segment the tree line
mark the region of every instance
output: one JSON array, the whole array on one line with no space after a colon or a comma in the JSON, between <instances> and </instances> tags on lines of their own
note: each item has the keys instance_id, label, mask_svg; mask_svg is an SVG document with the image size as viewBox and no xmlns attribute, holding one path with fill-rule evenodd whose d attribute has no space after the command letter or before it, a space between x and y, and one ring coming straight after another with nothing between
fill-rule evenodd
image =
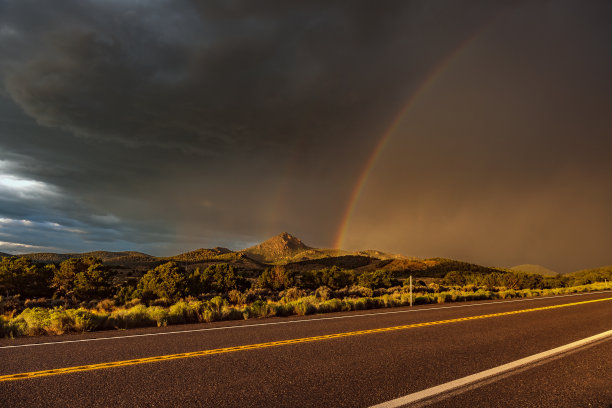
<instances>
[{"instance_id":1,"label":"tree line","mask_svg":"<svg viewBox=\"0 0 612 408\"><path fill-rule=\"evenodd\" d=\"M399 279L397 272L382 269L366 272L344 269L334 266L328 268L305 270L298 272L279 265L265 269L256 279L248 279L227 263L212 264L205 268L188 271L180 264L173 261L162 264L148 271L139 279L120 280L116 278L116 272L97 257L72 258L57 264L38 264L24 257L4 257L0 262L0 296L19 296L23 299L45 298L64 299L79 302L111 298L122 304L137 298L147 303L161 298L173 301L191 296L196 297L208 294L229 296L230 292L240 292L261 289L276 293L294 288L307 291L313 291L323 288L335 291L346 288L355 287L370 289L389 288L402 285L405 281ZM440 284L451 286L473 285L478 287L516 289L546 289L587 284L612 278L612 268L602 268L568 275L548 276L518 272L506 272L487 269L479 270L471 267L467 270L451 270L436 281ZM461 262L453 266L462 266Z\"/></svg>"}]
</instances>

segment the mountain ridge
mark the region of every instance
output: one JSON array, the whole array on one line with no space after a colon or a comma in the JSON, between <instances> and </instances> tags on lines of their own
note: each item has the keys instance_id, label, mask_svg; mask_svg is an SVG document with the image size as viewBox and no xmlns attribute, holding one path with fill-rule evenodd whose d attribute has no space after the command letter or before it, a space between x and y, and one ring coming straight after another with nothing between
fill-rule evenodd
<instances>
[{"instance_id":1,"label":"mountain ridge","mask_svg":"<svg viewBox=\"0 0 612 408\"><path fill-rule=\"evenodd\" d=\"M59 263L68 259L89 256L100 258L103 263L120 269L124 268L145 271L162 263L172 261L182 263L190 268L203 267L224 262L233 265L236 270L260 271L274 265L297 271L309 268L328 268L334 266L351 269L361 272L371 272L382 268L400 273L422 273L432 277L443 277L446 273L454 270L465 271L489 271L538 273L544 276L555 276L557 273L540 265L523 264L510 268L490 267L444 258L429 258L425 259L388 253L376 250L347 251L347 250L311 247L295 236L284 232L255 245L241 250L234 251L224 247L202 248L170 256L160 257L136 251L93 251L81 253L36 253L12 255L0 251L0 257L18 256L27 258L35 262L48 263ZM585 273L611 268L601 267L571 272L567 274Z\"/></svg>"}]
</instances>

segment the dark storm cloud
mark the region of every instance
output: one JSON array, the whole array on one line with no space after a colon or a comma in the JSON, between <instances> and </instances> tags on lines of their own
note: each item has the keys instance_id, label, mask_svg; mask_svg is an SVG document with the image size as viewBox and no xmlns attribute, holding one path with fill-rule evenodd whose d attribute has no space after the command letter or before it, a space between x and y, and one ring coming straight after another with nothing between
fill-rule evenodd
<instances>
[{"instance_id":1,"label":"dark storm cloud","mask_svg":"<svg viewBox=\"0 0 612 408\"><path fill-rule=\"evenodd\" d=\"M190 3L186 2L67 2L51 7L37 1L4 1L0 15L0 62L6 99L2 104L2 155L19 154L31 163L16 170L19 176L56 186L64 199L60 211L82 220L88 212L114 214L128 223L150 222L177 235L215 237L227 230L239 241L294 227L311 239L321 235L319 223L327 225L324 235L331 236L356 171L380 129L393 114L394 106L429 68L477 25L497 12L497 8L453 6L447 9L420 3L391 2L384 9L367 2L318 2L253 4L249 2ZM465 10L466 25L451 24L458 9ZM15 102L27 116L15 109Z\"/></svg>"},{"instance_id":2,"label":"dark storm cloud","mask_svg":"<svg viewBox=\"0 0 612 408\"><path fill-rule=\"evenodd\" d=\"M535 218L546 210L537 197L557 199L562 188L538 188L576 169L571 186L584 184L592 199L607 200L609 195L595 193L610 168L600 160L609 148L609 46L609 3L472 2L392 1L379 4L368 1L253 2L249 1L190 2L186 1L66 1L60 2L0 0L0 164L0 175L5 181L0 199L0 241L70 249L137 249L163 254L215 244L238 248L286 229L314 245L331 245L357 178L377 142L399 110L430 74L472 36L478 38L463 54L465 65L450 64L446 83L423 94L421 103L432 97L429 107L412 118L404 136L396 136L393 154L379 158L376 195L363 194L361 208L378 202L379 213L355 212L354 226L367 221L355 243L419 255L409 248L428 254L486 259L457 243L461 225L492 222L474 202L486 202L492 183L512 187L529 202ZM397 220L421 224L408 216L416 207L433 209L421 222L432 225L453 211L452 203L439 204L442 188L461 197L463 218L445 241L422 231L406 236L411 227ZM497 259L518 259L524 252L513 240ZM418 203L402 193L416 186L421 193ZM475 237L475 247L488 239L484 231ZM526 226L511 231L518 238ZM583 129L583 144L574 136ZM386 227L379 234L371 223ZM550 253L555 243L541 250ZM606 237L594 228L600 241Z\"/></svg>"},{"instance_id":3,"label":"dark storm cloud","mask_svg":"<svg viewBox=\"0 0 612 408\"><path fill-rule=\"evenodd\" d=\"M63 2L59 9L42 6L35 1L4 2L2 17L3 32L0 48L5 56L2 64L7 92L28 114L44 125L68 129L79 135L122 141L130 146L151 145L180 148L190 152L214 151L222 147L248 149L256 145L285 143L286 139L307 133L312 138L344 137L328 132L330 126L354 121L356 112L363 114L380 107L380 98L390 99L398 74L418 74L457 40L445 38L429 45L433 51L417 50L421 55L397 53L399 47L411 47L414 40L400 31L410 19L425 37L439 31L465 36L465 28L443 28L451 12L438 13L419 3L408 6L395 1L382 8L368 2L318 2L253 4L249 2L206 3L195 6L186 2ZM426 25L435 21L440 25L428 33ZM470 18L476 22L484 17L475 12Z\"/></svg>"}]
</instances>

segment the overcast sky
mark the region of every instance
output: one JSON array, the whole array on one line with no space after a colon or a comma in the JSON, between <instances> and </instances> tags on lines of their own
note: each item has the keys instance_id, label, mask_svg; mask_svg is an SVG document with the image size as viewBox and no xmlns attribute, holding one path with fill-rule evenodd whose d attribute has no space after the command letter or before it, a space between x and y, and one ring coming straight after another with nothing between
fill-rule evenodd
<instances>
[{"instance_id":1,"label":"overcast sky","mask_svg":"<svg viewBox=\"0 0 612 408\"><path fill-rule=\"evenodd\" d=\"M420 257L448 257L503 267L532 262L563 272L612 263L612 79L612 3L608 1L503 2L477 1L295 1L262 2L242 1L196 2L171 0L135 1L74 0L70 1L0 0L0 251L11 253L50 251L138 250L162 256L217 244L238 250L286 230L313 246L332 247L343 230L342 248L353 250L370 248ZM368 167L376 148L401 111L399 123ZM353 204L351 198L357 187L361 192ZM368 168L367 179L360 185L361 174ZM344 229L342 220L353 205Z\"/></svg>"}]
</instances>

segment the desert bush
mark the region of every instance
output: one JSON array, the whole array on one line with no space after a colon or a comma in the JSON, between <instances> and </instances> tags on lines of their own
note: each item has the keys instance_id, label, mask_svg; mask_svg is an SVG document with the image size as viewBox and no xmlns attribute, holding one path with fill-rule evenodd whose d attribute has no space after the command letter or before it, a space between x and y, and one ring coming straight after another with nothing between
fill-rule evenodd
<instances>
[{"instance_id":1,"label":"desert bush","mask_svg":"<svg viewBox=\"0 0 612 408\"><path fill-rule=\"evenodd\" d=\"M116 303L114 300L110 299L104 299L100 301L99 301L95 307L97 311L109 313L113 311L116 307Z\"/></svg>"},{"instance_id":2,"label":"desert bush","mask_svg":"<svg viewBox=\"0 0 612 408\"><path fill-rule=\"evenodd\" d=\"M231 290L228 294L228 298L230 303L234 305L242 305L246 303L247 299L247 294L242 292L238 290Z\"/></svg>"},{"instance_id":3,"label":"desert bush","mask_svg":"<svg viewBox=\"0 0 612 408\"><path fill-rule=\"evenodd\" d=\"M131 308L138 305L142 304L141 299L137 298L135 298L124 304L124 308L127 309Z\"/></svg>"},{"instance_id":4,"label":"desert bush","mask_svg":"<svg viewBox=\"0 0 612 408\"><path fill-rule=\"evenodd\" d=\"M323 302L319 304L317 308L319 313L325 313L338 312L343 310L343 302L339 299L331 299Z\"/></svg>"},{"instance_id":5,"label":"desert bush","mask_svg":"<svg viewBox=\"0 0 612 408\"><path fill-rule=\"evenodd\" d=\"M360 297L371 297L373 294L373 290L370 288L368 288L361 286L354 285L349 288L348 293L349 296Z\"/></svg>"},{"instance_id":6,"label":"desert bush","mask_svg":"<svg viewBox=\"0 0 612 408\"><path fill-rule=\"evenodd\" d=\"M302 297L306 297L306 292L303 290L297 287L293 287L279 293L279 295L284 302L286 303L297 300Z\"/></svg>"},{"instance_id":7,"label":"desert bush","mask_svg":"<svg viewBox=\"0 0 612 408\"><path fill-rule=\"evenodd\" d=\"M169 322L169 313L168 309L160 306L151 306L147 308L147 314L150 319L156 322L158 327L167 326Z\"/></svg>"},{"instance_id":8,"label":"desert bush","mask_svg":"<svg viewBox=\"0 0 612 408\"><path fill-rule=\"evenodd\" d=\"M314 294L316 298L322 300L320 301L325 301L331 298L333 293L331 289L329 287L325 286L320 286L320 287L316 289Z\"/></svg>"},{"instance_id":9,"label":"desert bush","mask_svg":"<svg viewBox=\"0 0 612 408\"><path fill-rule=\"evenodd\" d=\"M354 305L355 310L361 310L370 309L375 307L378 305L378 301L374 298L368 297L363 297L365 298L360 298L355 300Z\"/></svg>"},{"instance_id":10,"label":"desert bush","mask_svg":"<svg viewBox=\"0 0 612 408\"><path fill-rule=\"evenodd\" d=\"M140 304L127 309L120 309L112 312L109 318L109 324L115 327L125 329L139 327L143 327L155 325L157 322L149 317L147 311L147 307L141 304Z\"/></svg>"},{"instance_id":11,"label":"desert bush","mask_svg":"<svg viewBox=\"0 0 612 408\"><path fill-rule=\"evenodd\" d=\"M498 294L500 298L500 299L515 298L517 295L515 290L514 289L510 289L508 290L500 291Z\"/></svg>"},{"instance_id":12,"label":"desert bush","mask_svg":"<svg viewBox=\"0 0 612 408\"><path fill-rule=\"evenodd\" d=\"M83 332L96 330L102 327L108 317L108 314L98 314L86 309L78 308L80 309L68 309L68 315L74 320L74 330L79 332Z\"/></svg>"},{"instance_id":13,"label":"desert bush","mask_svg":"<svg viewBox=\"0 0 612 408\"><path fill-rule=\"evenodd\" d=\"M0 296L0 315L2 315L13 312L19 310L20 306L20 300L19 302L20 295L16 295L12 296L8 296L4 297Z\"/></svg>"},{"instance_id":14,"label":"desert bush","mask_svg":"<svg viewBox=\"0 0 612 408\"><path fill-rule=\"evenodd\" d=\"M260 298L264 295L267 291L259 289L249 289L244 293L246 298L245 300L245 304L249 304Z\"/></svg>"},{"instance_id":15,"label":"desert bush","mask_svg":"<svg viewBox=\"0 0 612 408\"><path fill-rule=\"evenodd\" d=\"M314 303L314 299L313 295L308 297L301 298L296 301L292 302L291 303L296 314L301 316L306 315L313 314L317 312L317 308Z\"/></svg>"},{"instance_id":16,"label":"desert bush","mask_svg":"<svg viewBox=\"0 0 612 408\"><path fill-rule=\"evenodd\" d=\"M197 309L199 305L195 305L195 308L188 303L184 301L180 301L170 306L169 310L168 319L171 324L181 323L196 322L198 321L198 316Z\"/></svg>"},{"instance_id":17,"label":"desert bush","mask_svg":"<svg viewBox=\"0 0 612 408\"><path fill-rule=\"evenodd\" d=\"M136 285L134 284L128 284L120 287L115 296L116 301L120 304L125 304L129 303L132 298L134 297L136 289Z\"/></svg>"},{"instance_id":18,"label":"desert bush","mask_svg":"<svg viewBox=\"0 0 612 408\"><path fill-rule=\"evenodd\" d=\"M170 299L166 298L161 298L153 300L149 304L149 306L155 306L166 307L164 308L170 307L173 303Z\"/></svg>"},{"instance_id":19,"label":"desert bush","mask_svg":"<svg viewBox=\"0 0 612 408\"><path fill-rule=\"evenodd\" d=\"M26 299L24 302L24 307L27 308L31 308L38 307L47 308L51 305L51 301L46 298L37 298L35 299Z\"/></svg>"},{"instance_id":20,"label":"desert bush","mask_svg":"<svg viewBox=\"0 0 612 408\"><path fill-rule=\"evenodd\" d=\"M272 314L272 310L270 306L266 301L262 300L258 300L254 302L253 302L250 308L252 315L252 317L266 317L271 315Z\"/></svg>"},{"instance_id":21,"label":"desert bush","mask_svg":"<svg viewBox=\"0 0 612 408\"><path fill-rule=\"evenodd\" d=\"M74 321L65 309L61 308L54 308L50 313L50 324L46 331L50 334L62 334L74 330Z\"/></svg>"},{"instance_id":22,"label":"desert bush","mask_svg":"<svg viewBox=\"0 0 612 408\"><path fill-rule=\"evenodd\" d=\"M47 329L50 325L50 315L49 310L38 307L33 308L27 308L20 314L16 318L16 320L25 323L25 333L30 336L42 335L46 333Z\"/></svg>"},{"instance_id":23,"label":"desert bush","mask_svg":"<svg viewBox=\"0 0 612 408\"><path fill-rule=\"evenodd\" d=\"M25 335L27 335L23 321L19 325L19 323L13 320L5 318L4 316L0 316L0 337L7 337L11 338L18 337Z\"/></svg>"},{"instance_id":24,"label":"desert bush","mask_svg":"<svg viewBox=\"0 0 612 408\"><path fill-rule=\"evenodd\" d=\"M426 304L430 303L431 299L427 294L422 294L418 296L416 296L414 297L413 304L417 305L420 304Z\"/></svg>"},{"instance_id":25,"label":"desert bush","mask_svg":"<svg viewBox=\"0 0 612 408\"><path fill-rule=\"evenodd\" d=\"M222 310L222 318L225 320L239 320L243 319L243 311L237 308L228 306L224 306Z\"/></svg>"},{"instance_id":26,"label":"desert bush","mask_svg":"<svg viewBox=\"0 0 612 408\"><path fill-rule=\"evenodd\" d=\"M277 304L273 306L274 310L274 314L277 316L282 316L280 317L289 316L295 314L294 304L288 303L286 304Z\"/></svg>"}]
</instances>

